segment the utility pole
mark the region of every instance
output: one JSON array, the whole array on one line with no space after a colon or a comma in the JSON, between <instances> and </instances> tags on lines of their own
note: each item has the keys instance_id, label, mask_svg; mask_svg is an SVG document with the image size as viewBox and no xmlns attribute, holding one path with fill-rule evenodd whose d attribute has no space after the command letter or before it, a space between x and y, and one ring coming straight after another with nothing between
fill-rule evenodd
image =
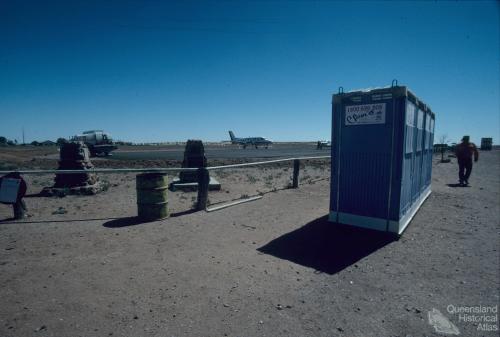
<instances>
[{"instance_id":1,"label":"utility pole","mask_svg":"<svg viewBox=\"0 0 500 337\"><path fill-rule=\"evenodd\" d=\"M22 129L22 140L23 140L22 144L25 145L25 137L24 126Z\"/></svg>"}]
</instances>

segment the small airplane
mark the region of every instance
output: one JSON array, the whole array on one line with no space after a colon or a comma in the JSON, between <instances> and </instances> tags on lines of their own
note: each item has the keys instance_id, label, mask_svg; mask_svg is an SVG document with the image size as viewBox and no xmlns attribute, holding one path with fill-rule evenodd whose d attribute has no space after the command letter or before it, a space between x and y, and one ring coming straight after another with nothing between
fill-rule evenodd
<instances>
[{"instance_id":1,"label":"small airplane","mask_svg":"<svg viewBox=\"0 0 500 337\"><path fill-rule=\"evenodd\" d=\"M242 145L244 149L248 146L253 146L258 149L258 146L263 146L267 149L272 143L272 141L265 139L267 138L261 137L260 137L237 138L232 131L228 131L231 139L231 143L233 144L237 144Z\"/></svg>"},{"instance_id":2,"label":"small airplane","mask_svg":"<svg viewBox=\"0 0 500 337\"><path fill-rule=\"evenodd\" d=\"M331 147L331 142L329 141L318 141L317 144L317 149L319 149Z\"/></svg>"}]
</instances>

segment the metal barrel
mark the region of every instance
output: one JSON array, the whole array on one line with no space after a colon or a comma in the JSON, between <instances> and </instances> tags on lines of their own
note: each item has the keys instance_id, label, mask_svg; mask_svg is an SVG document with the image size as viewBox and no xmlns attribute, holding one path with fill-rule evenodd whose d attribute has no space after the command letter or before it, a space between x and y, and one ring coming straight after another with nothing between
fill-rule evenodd
<instances>
[{"instance_id":1,"label":"metal barrel","mask_svg":"<svg viewBox=\"0 0 500 337\"><path fill-rule=\"evenodd\" d=\"M138 217L144 220L157 220L165 218L169 216L168 211L168 201L167 197L168 179L166 174L158 173L144 173L136 176L137 203L138 207Z\"/></svg>"}]
</instances>

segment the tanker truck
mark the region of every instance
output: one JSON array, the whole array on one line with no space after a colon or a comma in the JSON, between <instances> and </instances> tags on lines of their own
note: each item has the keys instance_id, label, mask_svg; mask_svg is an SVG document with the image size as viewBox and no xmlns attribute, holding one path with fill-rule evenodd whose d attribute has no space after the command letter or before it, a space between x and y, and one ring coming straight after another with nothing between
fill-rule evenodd
<instances>
[{"instance_id":1,"label":"tanker truck","mask_svg":"<svg viewBox=\"0 0 500 337\"><path fill-rule=\"evenodd\" d=\"M72 139L74 141L80 141L84 142L87 146L92 157L93 156L109 156L112 151L118 148L113 142L110 136L102 130L91 130L89 131L84 131L82 134L74 136Z\"/></svg>"}]
</instances>

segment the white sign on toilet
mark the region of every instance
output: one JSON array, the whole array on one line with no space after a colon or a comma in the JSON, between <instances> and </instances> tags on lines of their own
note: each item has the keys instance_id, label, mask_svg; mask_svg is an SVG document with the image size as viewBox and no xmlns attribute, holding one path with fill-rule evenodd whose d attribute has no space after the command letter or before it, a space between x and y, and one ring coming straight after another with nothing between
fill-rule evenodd
<instances>
[{"instance_id":1,"label":"white sign on toilet","mask_svg":"<svg viewBox=\"0 0 500 337\"><path fill-rule=\"evenodd\" d=\"M368 104L360 105L346 106L345 121L345 126L354 125L381 124L385 124L386 103L379 103L375 104Z\"/></svg>"}]
</instances>

